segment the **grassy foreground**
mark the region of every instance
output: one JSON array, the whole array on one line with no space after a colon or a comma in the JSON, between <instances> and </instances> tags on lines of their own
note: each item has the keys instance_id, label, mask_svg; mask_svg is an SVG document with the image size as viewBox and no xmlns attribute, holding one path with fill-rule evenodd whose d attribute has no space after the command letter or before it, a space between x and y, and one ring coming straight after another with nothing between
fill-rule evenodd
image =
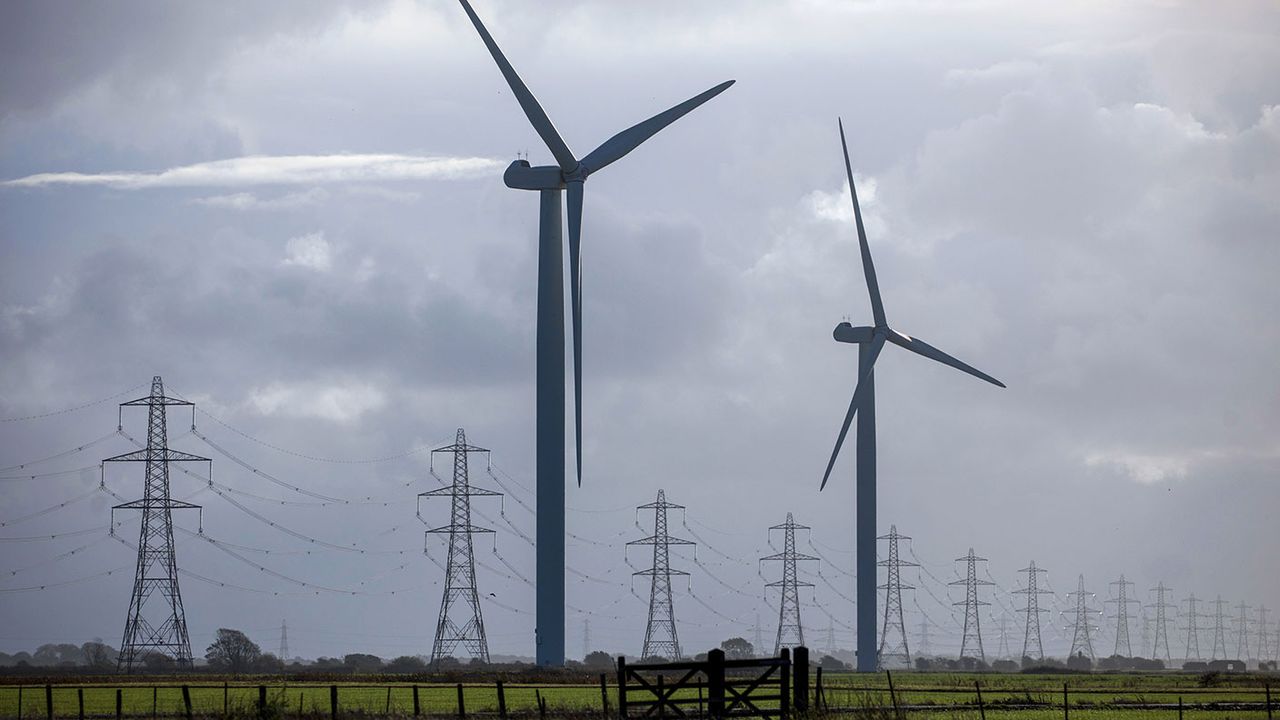
<instances>
[{"instance_id":1,"label":"grassy foreground","mask_svg":"<svg viewBox=\"0 0 1280 720\"><path fill-rule=\"evenodd\" d=\"M1266 675L1115 674L1028 675L1024 674L902 673L893 675L894 695L889 694L887 675L829 674L822 679L826 701L836 715L892 720L894 699L904 715L991 720L1055 720L1063 717L1063 684L1067 686L1070 720L1210 720L1269 718L1265 704L1267 685L1278 677ZM181 684L172 678L97 678L53 684L54 715L63 718L77 718L82 696L85 716L115 718L118 688L123 715L133 717L179 717L185 713ZM277 676L218 682L193 678L188 684L195 716L251 715L258 701L260 684L267 687L267 698L276 715L325 717L330 713L330 682L284 680ZM422 715L457 716L458 696L456 683L337 682L340 712L351 714L413 716L415 685ZM506 708L510 714L536 715L539 694L553 716L601 716L602 702L599 684L513 683L504 685ZM0 718L45 718L46 712L45 686L39 685L0 684ZM462 686L466 713L497 713L498 701L495 683L478 679ZM617 688L609 674L609 709L616 714ZM1280 697L1276 697L1272 717L1280 712ZM983 707L978 708L977 688L981 688ZM696 697L696 691L685 691L681 696Z\"/></svg>"}]
</instances>

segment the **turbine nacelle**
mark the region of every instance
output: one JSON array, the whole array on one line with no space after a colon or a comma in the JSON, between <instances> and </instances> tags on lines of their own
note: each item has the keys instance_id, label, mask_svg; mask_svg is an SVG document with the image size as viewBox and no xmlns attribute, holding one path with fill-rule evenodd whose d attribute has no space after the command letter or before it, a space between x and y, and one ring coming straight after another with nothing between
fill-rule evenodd
<instances>
[{"instance_id":1,"label":"turbine nacelle","mask_svg":"<svg viewBox=\"0 0 1280 720\"><path fill-rule=\"evenodd\" d=\"M870 343L875 335L876 329L869 326L864 326L854 327L848 322L842 322L833 330L833 336L835 340L839 342L857 344Z\"/></svg>"},{"instance_id":2,"label":"turbine nacelle","mask_svg":"<svg viewBox=\"0 0 1280 720\"><path fill-rule=\"evenodd\" d=\"M556 190L565 188L565 182L561 169L557 166L531 166L527 160L514 160L504 173L503 179L506 186L513 189L532 190Z\"/></svg>"}]
</instances>

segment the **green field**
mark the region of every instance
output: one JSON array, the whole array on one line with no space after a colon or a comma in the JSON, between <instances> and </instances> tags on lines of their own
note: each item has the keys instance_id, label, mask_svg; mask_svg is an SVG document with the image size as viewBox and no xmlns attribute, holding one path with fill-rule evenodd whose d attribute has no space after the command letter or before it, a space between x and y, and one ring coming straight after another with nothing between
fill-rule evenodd
<instances>
[{"instance_id":1,"label":"green field","mask_svg":"<svg viewBox=\"0 0 1280 720\"><path fill-rule=\"evenodd\" d=\"M1183 701L1182 720L1269 718L1264 704L1269 675L1227 675L1207 678L1183 674L1108 674L1060 675L903 673L893 675L895 694L890 696L886 675L828 674L823 679L824 696L834 715L852 715L893 720L892 708L895 698L904 716L980 719L975 682L981 686L984 715L991 720L1049 720L1063 717L1063 684L1067 685L1071 720L1150 720L1179 718L1178 701ZM198 716L251 715L258 702L260 684L265 686L274 715L327 716L330 710L330 683L309 681L285 682L274 676L224 683L194 678L189 685L193 713ZM181 685L169 679L140 680L134 677L116 684L96 678L81 685L69 680L52 686L54 715L63 718L77 718L82 697L85 716L114 718L119 688L122 714L132 717L176 717L185 714ZM363 683L337 682L340 712L353 714L413 716L415 686L423 715L456 716L459 710L456 683ZM535 715L539 693L553 715L600 714L602 704L599 684L508 683L504 687L506 707L510 714ZM0 685L0 717L17 717L30 718L44 718L47 710L44 685ZM463 697L466 713L497 714L499 704L494 682L464 682ZM617 688L610 673L609 708L616 712ZM697 690L682 691L680 697L697 698Z\"/></svg>"}]
</instances>

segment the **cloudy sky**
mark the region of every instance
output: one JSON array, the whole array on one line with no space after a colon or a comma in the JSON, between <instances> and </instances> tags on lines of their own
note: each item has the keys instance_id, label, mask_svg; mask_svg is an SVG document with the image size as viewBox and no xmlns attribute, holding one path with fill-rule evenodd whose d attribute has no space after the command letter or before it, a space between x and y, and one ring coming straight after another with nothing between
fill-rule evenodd
<instances>
[{"instance_id":1,"label":"cloudy sky","mask_svg":"<svg viewBox=\"0 0 1280 720\"><path fill-rule=\"evenodd\" d=\"M843 116L890 323L1004 380L1004 391L890 346L879 362L880 523L914 537L908 624L929 623L933 651L959 649L955 558L974 547L996 583L984 629L989 653L1029 560L1047 569L1057 611L1082 573L1100 608L1123 572L1145 602L1152 586L1280 608L1275 509L1280 506L1279 324L1280 8L1271 3L778 2L645 5L477 1L477 10L578 155L633 123L729 78L738 84L591 180L585 217L585 481L569 490L569 655L580 656L589 619L591 649L638 653L648 587L629 578L648 558L622 544L651 532L652 516L633 511L662 488L688 511L671 528L700 545L676 564L692 574L675 598L682 643L692 653L761 627L770 646L777 610L754 558L772 553L766 529L791 513L813 528L804 616L813 646L852 646L852 452L821 495L817 484L855 382L856 349L831 340L835 323L870 321L835 124ZM219 627L239 627L274 651L287 618L291 653L310 657L359 650L386 656L428 652L440 601L442 538L423 539L414 495L438 486L420 449L450 443L458 426L492 452L494 470L472 479L509 495L475 502L497 538L476 544L492 652L532 655L532 483L536 195L505 189L500 172L519 153L550 161L459 6L445 3L134 4L6 3L0 8L0 460L0 651L120 636L132 581L133 551L106 534L113 497L98 490L97 461L135 447L115 430L116 403L144 395L153 374L199 410L170 414L172 447L213 458L213 481L174 472L173 495L203 504L203 540L192 512L177 515L182 590L197 657ZM142 495L140 467L109 467L105 485L127 500ZM1046 650L1064 653L1070 639L1057 612L1046 618ZM145 412L125 412L124 432L145 438ZM137 520L117 513L119 537L136 543ZM425 503L427 524L446 522L445 507Z\"/></svg>"}]
</instances>

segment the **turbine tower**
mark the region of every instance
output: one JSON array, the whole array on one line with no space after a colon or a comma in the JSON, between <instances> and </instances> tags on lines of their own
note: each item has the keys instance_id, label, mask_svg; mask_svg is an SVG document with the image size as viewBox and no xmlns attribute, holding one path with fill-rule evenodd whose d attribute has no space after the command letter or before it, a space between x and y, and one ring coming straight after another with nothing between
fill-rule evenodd
<instances>
[{"instance_id":1,"label":"turbine tower","mask_svg":"<svg viewBox=\"0 0 1280 720\"><path fill-rule=\"evenodd\" d=\"M473 543L473 534L494 533L492 529L473 525L471 521L470 498L478 496L489 497L502 495L497 492L473 486L469 482L468 456L472 453L489 453L487 449L467 444L464 428L457 428L454 444L432 450L431 457L438 453L451 453L453 457L453 480L451 485L418 494L419 505L422 498L448 497L451 501L450 524L426 530L427 534L448 534L448 550L445 581L431 657L431 665L436 667L443 658L452 656L460 645L470 656L486 664L490 661L476 579Z\"/></svg>"},{"instance_id":2,"label":"turbine tower","mask_svg":"<svg viewBox=\"0 0 1280 720\"><path fill-rule=\"evenodd\" d=\"M1187 637L1185 656L1185 660L1200 660L1201 656L1198 641L1198 628L1197 619L1203 615L1197 610L1197 603L1201 601L1193 593L1183 601L1188 604L1188 616Z\"/></svg>"},{"instance_id":3,"label":"turbine tower","mask_svg":"<svg viewBox=\"0 0 1280 720\"><path fill-rule=\"evenodd\" d=\"M817 561L818 557L797 553L795 546L795 530L810 530L810 528L794 522L792 513L787 513L786 523L769 527L770 536L774 530L784 530L784 547L783 552L760 558L758 562L771 561L782 561L783 575L780 581L766 584L766 588L775 587L781 588L781 596L779 608L779 622L775 640L774 657L779 656L781 648L787 645L800 646L805 645L800 610L799 587L813 587L812 583L798 580L797 565L798 561Z\"/></svg>"},{"instance_id":4,"label":"turbine tower","mask_svg":"<svg viewBox=\"0 0 1280 720\"><path fill-rule=\"evenodd\" d=\"M192 654L177 574L172 515L173 509L200 509L198 505L172 499L170 495L169 462L212 462L208 459L168 448L166 408L170 406L188 406L192 408L194 426L194 403L166 396L161 376L154 376L149 396L120 404L120 414L124 407L148 407L148 430L145 448L106 459L102 462L139 462L145 465L144 495L142 499L117 505L112 508L111 532L115 528L114 510L135 509L142 511L135 580L116 669L129 673L149 656L157 653L173 660L177 668L192 668Z\"/></svg>"},{"instance_id":5,"label":"turbine tower","mask_svg":"<svg viewBox=\"0 0 1280 720\"><path fill-rule=\"evenodd\" d=\"M1156 588L1151 589L1157 594L1157 600L1153 606L1156 611L1154 643L1152 647L1152 659L1162 659L1168 664L1172 664L1171 653L1168 638L1167 625L1169 616L1167 611L1175 607L1165 601L1165 593L1171 593L1172 589L1164 586L1163 582L1159 582ZM1161 655L1161 648L1163 644L1163 655Z\"/></svg>"},{"instance_id":6,"label":"turbine tower","mask_svg":"<svg viewBox=\"0 0 1280 720\"><path fill-rule=\"evenodd\" d=\"M1128 597L1127 588L1135 583L1126 580L1122 573L1120 579L1109 584L1119 588L1117 597L1108 599L1105 603L1117 603L1117 614L1113 616L1116 621L1116 634L1113 655L1124 657L1132 657L1132 651L1129 632L1130 628L1128 609L1129 603L1140 602L1136 599Z\"/></svg>"},{"instance_id":7,"label":"turbine tower","mask_svg":"<svg viewBox=\"0 0 1280 720\"><path fill-rule=\"evenodd\" d=\"M1036 566L1033 559L1028 567L1018 571L1028 573L1026 588L1012 591L1016 594L1027 594L1027 604L1025 609L1026 619L1022 659L1031 658L1038 661L1043 661L1044 655L1041 635L1040 614L1048 610L1039 608L1039 595L1046 594L1053 594L1050 590L1038 588L1038 574L1048 572ZM1034 648L1035 655L1030 655Z\"/></svg>"},{"instance_id":8,"label":"turbine tower","mask_svg":"<svg viewBox=\"0 0 1280 720\"><path fill-rule=\"evenodd\" d=\"M575 440L578 484L582 473L581 434L581 300L580 247L584 184L589 176L621 158L668 125L728 88L735 81L729 80L617 134L580 159L574 155L530 90L516 73L467 0L459 0L499 68L521 108L556 160L555 165L533 167L525 160L515 160L503 174L507 187L540 192L536 344L536 664L562 666L565 658L565 470L564 466L565 356L563 284L562 192L568 191L569 261L574 358ZM583 100L596 103L596 97Z\"/></svg>"},{"instance_id":9,"label":"turbine tower","mask_svg":"<svg viewBox=\"0 0 1280 720\"><path fill-rule=\"evenodd\" d=\"M977 557L971 547L967 555L956 559L956 562L966 562L966 579L948 583L952 585L964 585L966 592L965 601L952 604L959 606L964 605L965 615L962 642L959 658L964 659L971 652L973 643L977 648L977 659L985 663L980 626L980 606L990 605L990 603L978 600L978 586L995 584L990 581L978 579L976 573L976 562L985 562L986 558Z\"/></svg>"},{"instance_id":10,"label":"turbine tower","mask_svg":"<svg viewBox=\"0 0 1280 720\"><path fill-rule=\"evenodd\" d=\"M1087 655L1091 661L1096 659L1092 642L1092 631L1097 629L1091 625L1091 615L1100 612L1088 607L1088 600L1093 594L1085 590L1083 575L1079 575L1078 590L1067 595L1076 597L1075 619L1073 625L1073 636L1070 656L1074 657L1082 653Z\"/></svg>"},{"instance_id":11,"label":"turbine tower","mask_svg":"<svg viewBox=\"0 0 1280 720\"><path fill-rule=\"evenodd\" d=\"M645 659L659 657L675 661L682 657L675 622L672 597L671 576L676 575L688 576L688 572L671 569L669 562L669 546L674 545L695 545L692 541L668 535L667 511L673 509L683 510L685 506L666 502L664 491L659 489L656 502L638 506L638 509L651 509L655 511L654 534L642 539L628 542L626 546L637 545L651 545L653 549L653 563L650 569L639 571L632 574L651 577L651 587L647 625L641 657Z\"/></svg>"},{"instance_id":12,"label":"turbine tower","mask_svg":"<svg viewBox=\"0 0 1280 720\"><path fill-rule=\"evenodd\" d=\"M913 586L901 584L901 567L918 567L917 563L901 560L899 552L899 540L910 540L910 537L898 534L896 525L892 525L889 534L876 538L888 541L888 559L877 564L887 568L886 584L878 587L886 591L884 621L878 655L881 668L889 667L891 659L899 661L897 666L911 668L911 656L907 639L901 595L902 589L915 590ZM889 642L892 633L897 635L893 643Z\"/></svg>"},{"instance_id":13,"label":"turbine tower","mask_svg":"<svg viewBox=\"0 0 1280 720\"><path fill-rule=\"evenodd\" d=\"M849 184L864 273L875 326L852 327L848 322L841 322L833 332L835 341L859 345L858 382L826 468L820 489L825 487L855 414L859 417L856 438L856 526L855 530L857 593L857 671L872 672L877 670L876 653L876 468L874 366L886 341L1004 388L1003 383L920 340L896 331L888 326L862 218L841 121L840 131L846 173Z\"/></svg>"}]
</instances>

